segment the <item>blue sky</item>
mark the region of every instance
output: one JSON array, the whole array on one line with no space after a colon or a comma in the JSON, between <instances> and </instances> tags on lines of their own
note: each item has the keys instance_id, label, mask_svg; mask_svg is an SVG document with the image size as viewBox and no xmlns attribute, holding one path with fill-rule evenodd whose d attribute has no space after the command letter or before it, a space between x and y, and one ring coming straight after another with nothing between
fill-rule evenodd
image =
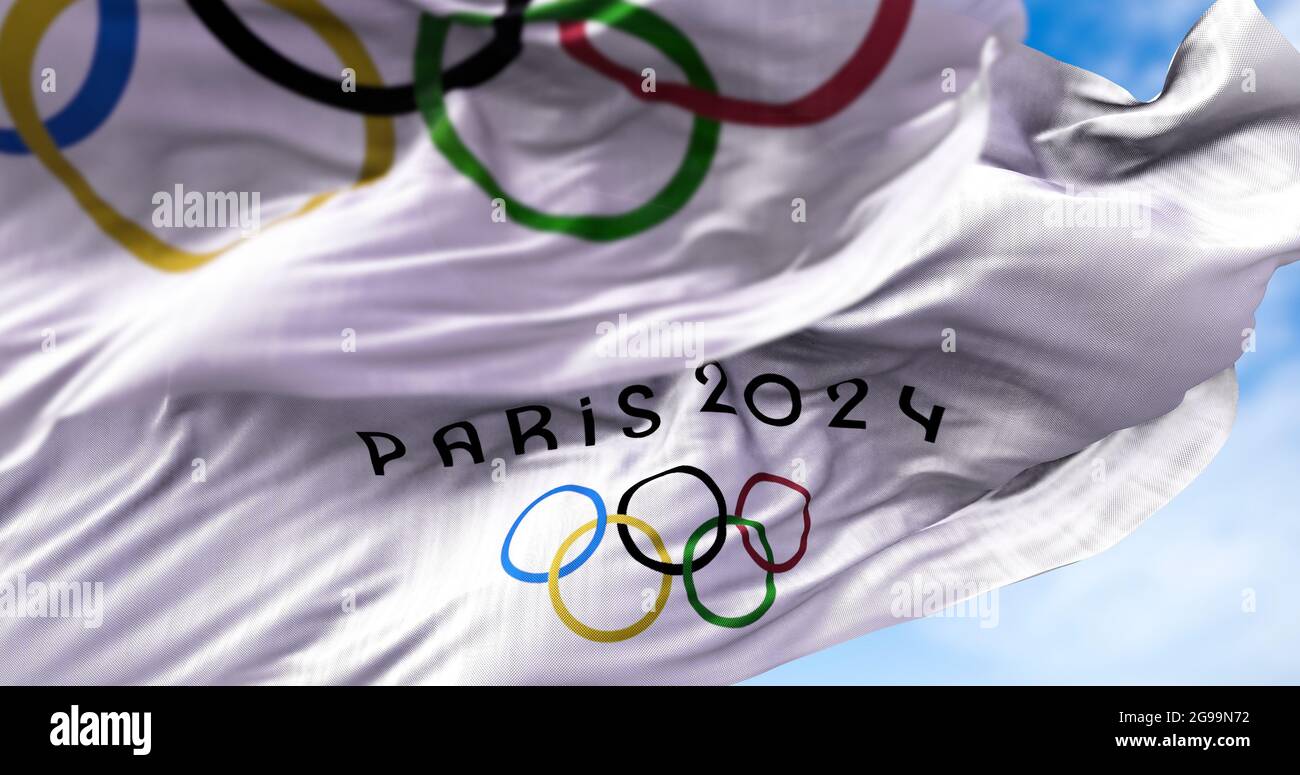
<instances>
[{"instance_id":1,"label":"blue sky","mask_svg":"<svg viewBox=\"0 0 1300 775\"><path fill-rule=\"evenodd\" d=\"M754 683L1300 683L1300 562L1300 513L1290 488L1300 456L1300 357L1300 266L1294 265L1277 273L1257 314L1257 349L1237 363L1242 396L1234 433L1215 461L1189 488L1124 541L1104 554L1000 590L998 626L984 629L973 618L930 618L889 628L787 664L754 679ZM1209 4L1209 0L1028 0L1031 46L1120 83L1138 98L1149 99L1159 93L1166 67L1183 36ZM1258 0L1258 5L1294 43L1300 43L1300 0ZM1243 612L1243 595L1253 591L1255 611Z\"/></svg>"}]
</instances>

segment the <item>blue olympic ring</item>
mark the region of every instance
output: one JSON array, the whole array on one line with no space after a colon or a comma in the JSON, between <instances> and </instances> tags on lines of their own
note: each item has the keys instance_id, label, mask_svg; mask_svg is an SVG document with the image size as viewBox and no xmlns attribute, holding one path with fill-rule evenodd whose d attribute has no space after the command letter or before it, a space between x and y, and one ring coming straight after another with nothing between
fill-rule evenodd
<instances>
[{"instance_id":1,"label":"blue olympic ring","mask_svg":"<svg viewBox=\"0 0 1300 775\"><path fill-rule=\"evenodd\" d=\"M607 523L607 510L602 498L598 493L591 489L577 485L570 484L557 487L543 494L527 506L520 514L508 532L501 550L501 563L507 574L521 581L531 583L546 583L550 577L547 572L537 573L523 571L516 567L509 558L509 550L514 534L521 523L534 507L547 498L560 492L573 492L587 497L595 506L597 515L595 531L588 545L575 559L561 567L559 577L563 578L586 562L593 554L603 538Z\"/></svg>"},{"instance_id":2,"label":"blue olympic ring","mask_svg":"<svg viewBox=\"0 0 1300 775\"><path fill-rule=\"evenodd\" d=\"M58 147L66 147L76 144L94 132L111 114L125 91L134 63L139 23L137 0L99 0L99 30L89 71L81 89L62 110L46 122L47 128ZM0 153L19 155L28 153L29 149L16 130L9 128L0 128Z\"/></svg>"}]
</instances>

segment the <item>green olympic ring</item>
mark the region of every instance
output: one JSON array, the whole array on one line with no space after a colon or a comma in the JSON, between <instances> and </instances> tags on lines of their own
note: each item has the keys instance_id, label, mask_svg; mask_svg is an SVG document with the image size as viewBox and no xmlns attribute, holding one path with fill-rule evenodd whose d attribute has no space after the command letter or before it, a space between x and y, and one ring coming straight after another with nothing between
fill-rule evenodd
<instances>
[{"instance_id":1,"label":"green olympic ring","mask_svg":"<svg viewBox=\"0 0 1300 775\"><path fill-rule=\"evenodd\" d=\"M766 571L766 594L761 603L749 613L733 617L716 614L705 606L700 600L694 583L692 568L695 548L700 539L716 528L720 517L715 516L706 521L690 536L685 545L682 566L683 571L682 576L689 602L699 615L705 620L720 627L743 628L759 620L774 603L777 592L772 571ZM728 514L725 519L728 525L743 526L755 529L770 565L775 563L772 549L766 537L763 525L755 521Z\"/></svg>"},{"instance_id":2,"label":"green olympic ring","mask_svg":"<svg viewBox=\"0 0 1300 775\"><path fill-rule=\"evenodd\" d=\"M669 182L651 199L635 209L615 215L555 215L535 209L510 196L458 136L447 113L441 82L445 41L451 22L477 26L490 26L493 17L463 12L445 18L426 15L421 19L415 58L415 98L434 144L455 168L475 182L492 199L504 200L508 217L537 230L563 233L593 241L610 241L632 236L664 222L687 204L707 176L720 139L720 122L696 114L684 158ZM595 20L636 37L655 47L681 68L691 86L716 94L717 86L701 55L683 33L657 14L621 0L562 0L551 4L530 8L524 15L525 22L583 20Z\"/></svg>"}]
</instances>

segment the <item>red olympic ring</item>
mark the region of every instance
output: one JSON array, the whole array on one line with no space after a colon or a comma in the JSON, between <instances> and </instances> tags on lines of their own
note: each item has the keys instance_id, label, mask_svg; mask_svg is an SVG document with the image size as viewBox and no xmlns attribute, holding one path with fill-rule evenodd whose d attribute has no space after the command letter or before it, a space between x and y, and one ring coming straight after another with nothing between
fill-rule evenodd
<instances>
[{"instance_id":1,"label":"red olympic ring","mask_svg":"<svg viewBox=\"0 0 1300 775\"><path fill-rule=\"evenodd\" d=\"M773 563L760 556L751 543L747 528L742 524L737 524L746 550L760 568L771 573L780 573L790 570L800 561L806 550L811 526L811 517L810 513L811 495L807 489L788 479L772 474L759 472L753 475L742 488L736 506L735 515L742 518L744 505L750 490L759 482L768 482L785 486L801 494L805 500L803 515L804 524L798 550L787 560L781 563Z\"/></svg>"},{"instance_id":2,"label":"red olympic ring","mask_svg":"<svg viewBox=\"0 0 1300 775\"><path fill-rule=\"evenodd\" d=\"M769 127L808 125L828 119L851 103L874 82L891 60L910 19L915 0L881 0L876 16L857 49L838 71L822 84L804 96L791 102L779 104L735 98L711 93L680 83L657 84L655 91L647 92L641 88L642 76L621 66L598 51L587 36L585 20L559 22L560 41L567 53L608 78L621 84L634 96L644 100L674 104L700 116L720 121Z\"/></svg>"}]
</instances>

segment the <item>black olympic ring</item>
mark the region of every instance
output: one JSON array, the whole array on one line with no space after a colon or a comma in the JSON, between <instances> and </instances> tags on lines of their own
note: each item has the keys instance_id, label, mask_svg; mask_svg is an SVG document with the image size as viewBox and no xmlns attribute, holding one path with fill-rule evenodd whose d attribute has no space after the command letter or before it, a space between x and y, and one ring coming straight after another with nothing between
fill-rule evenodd
<instances>
[{"instance_id":1,"label":"black olympic ring","mask_svg":"<svg viewBox=\"0 0 1300 775\"><path fill-rule=\"evenodd\" d=\"M312 72L280 54L261 39L221 0L187 0L187 4L212 34L237 58L256 72L300 96L335 107L368 115L398 115L415 111L414 84L387 86L356 85L356 92L343 92L339 81ZM441 83L444 92L478 86L499 74L517 57L522 48L523 13L532 0L507 0L505 13L493 20L493 39L468 58L444 72Z\"/></svg>"},{"instance_id":2,"label":"black olympic ring","mask_svg":"<svg viewBox=\"0 0 1300 775\"><path fill-rule=\"evenodd\" d=\"M697 571L703 568L719 554L726 540L727 514L726 500L719 487L709 475L700 469L686 464L659 473L639 481L624 492L619 502L618 510L619 514L628 514L631 498L640 487L658 478L677 473L684 473L695 477L705 484L715 499L718 507L718 525L713 543L705 553L692 562L692 570ZM668 563L652 559L644 554L636 545L627 526L623 524L618 524L619 536L625 548L635 561L652 570L668 575L682 576L684 572L682 563Z\"/></svg>"}]
</instances>

